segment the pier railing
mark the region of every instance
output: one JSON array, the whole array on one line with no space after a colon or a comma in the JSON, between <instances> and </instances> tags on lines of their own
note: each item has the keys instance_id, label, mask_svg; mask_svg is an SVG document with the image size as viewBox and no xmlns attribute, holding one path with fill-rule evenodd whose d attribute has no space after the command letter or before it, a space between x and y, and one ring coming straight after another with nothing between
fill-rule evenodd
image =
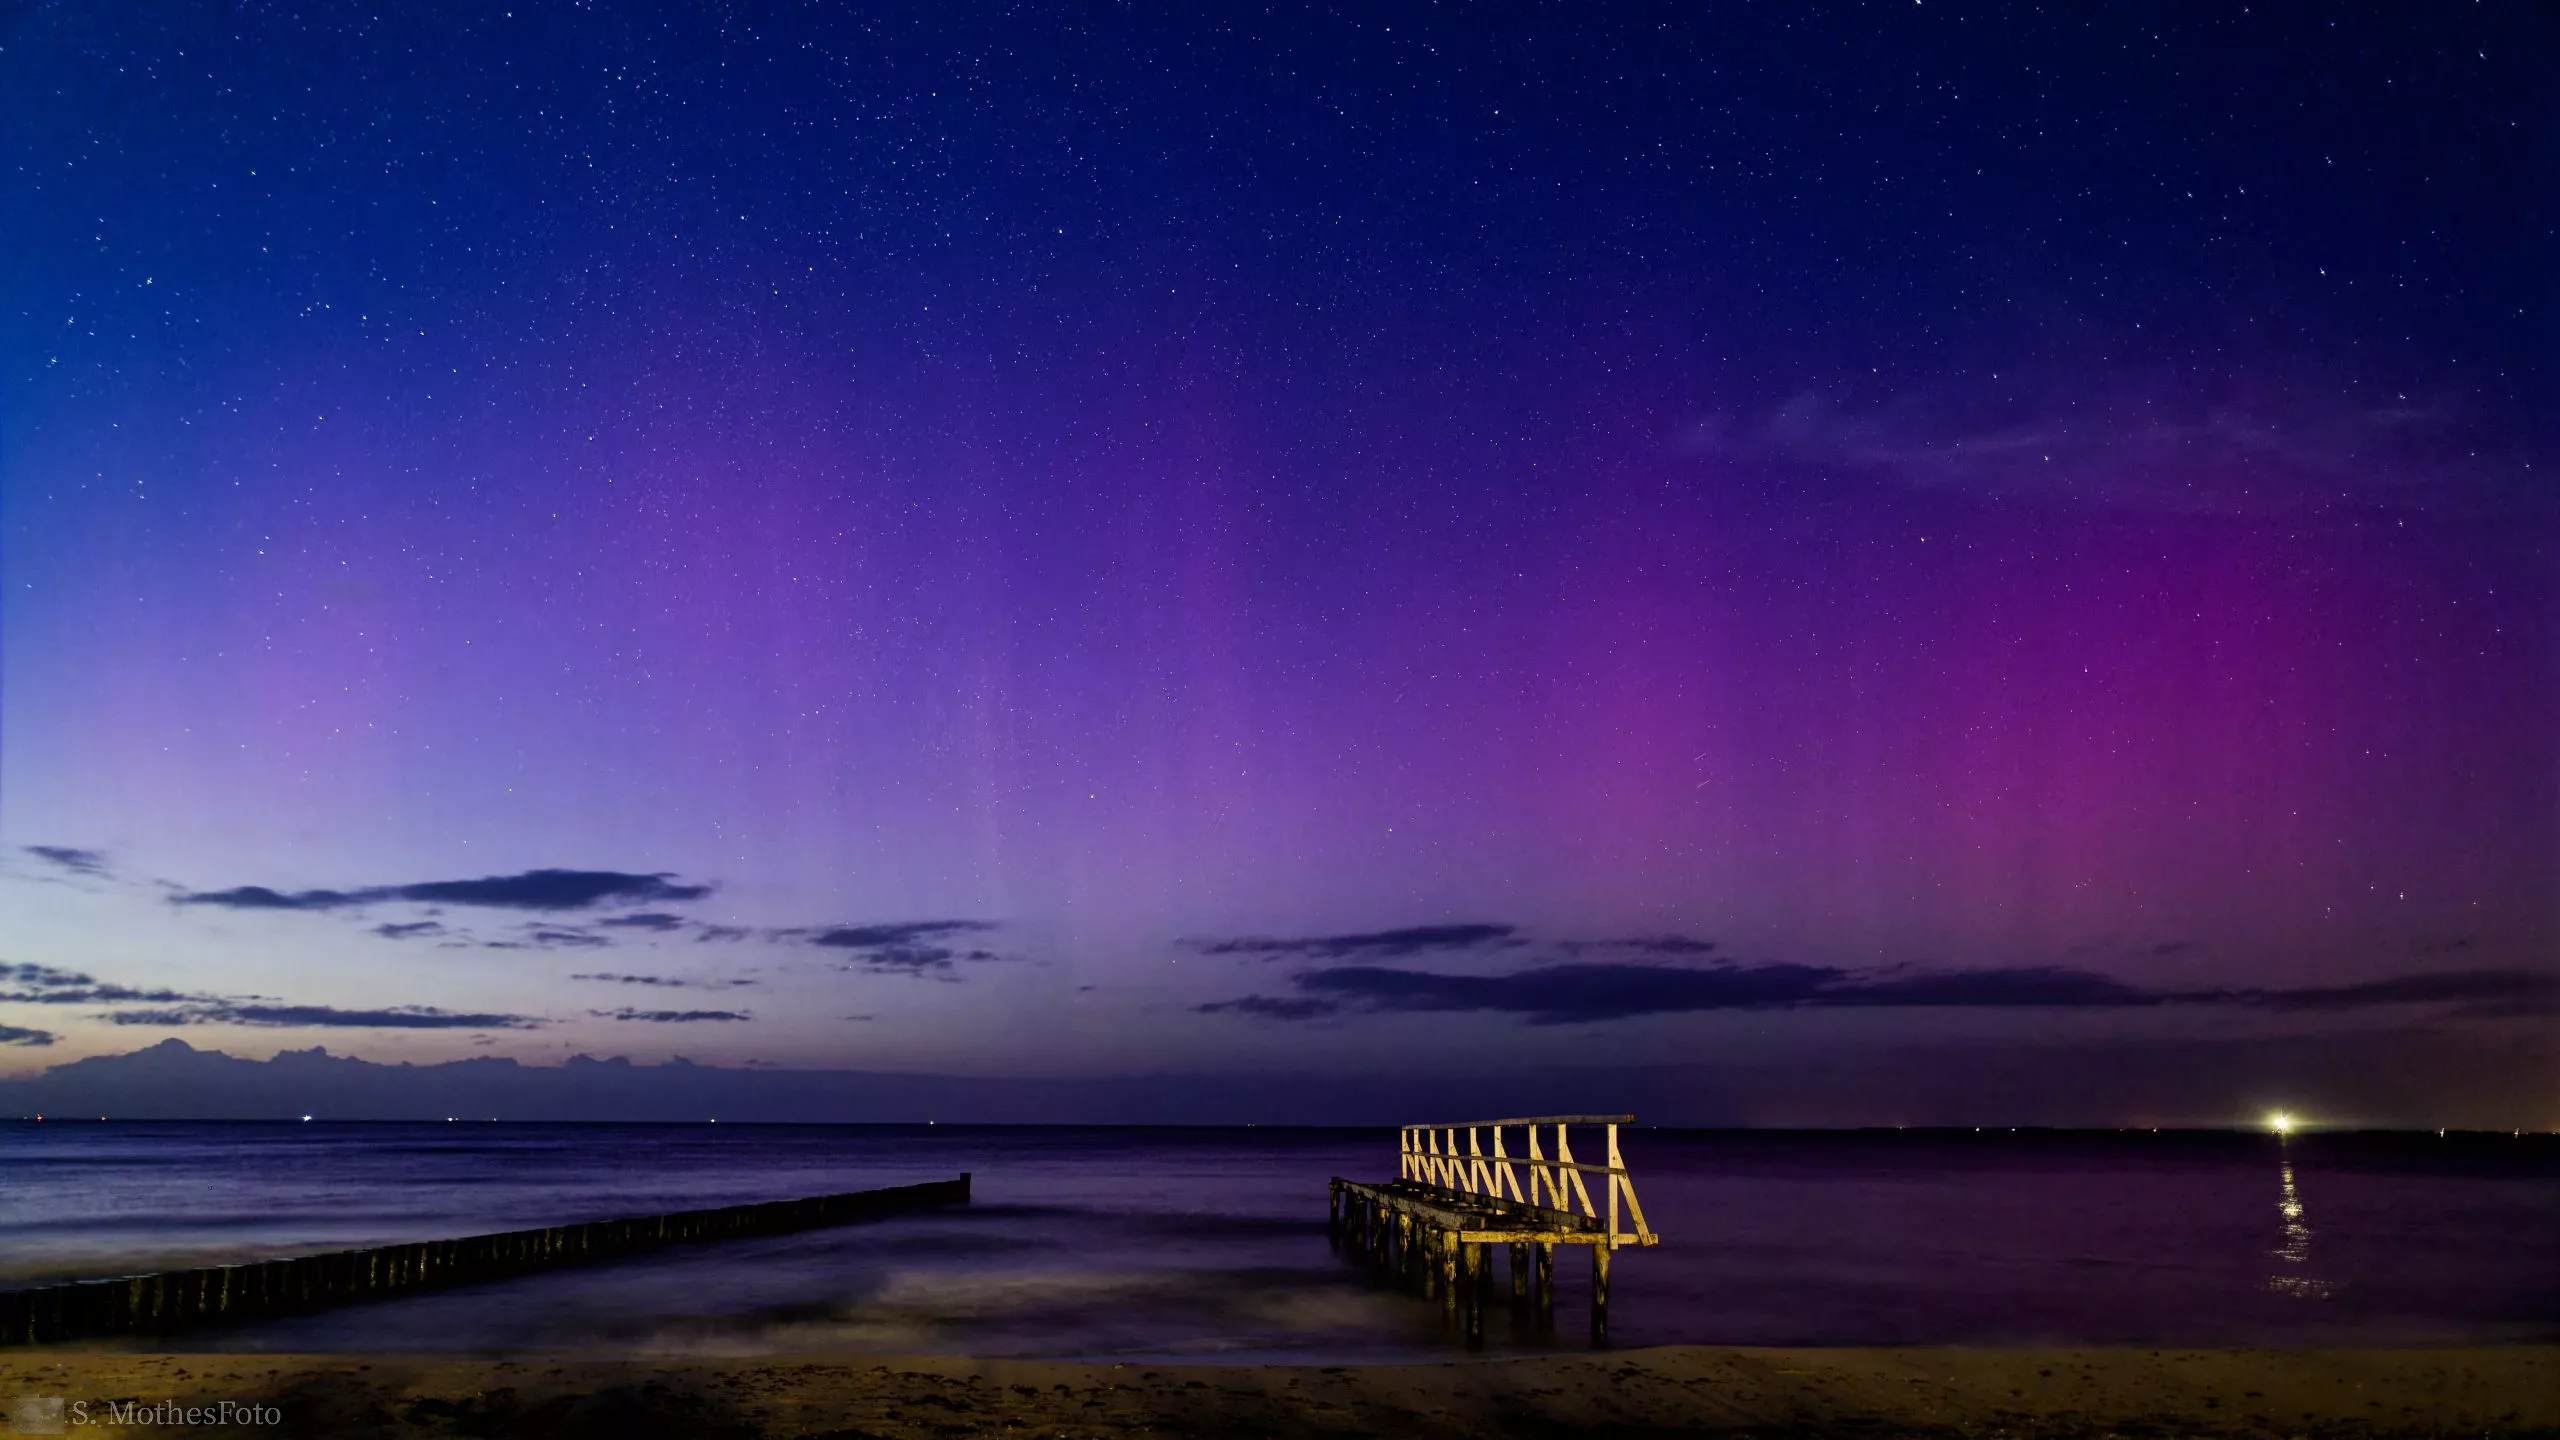
<instances>
[{"instance_id":1,"label":"pier railing","mask_svg":"<svg viewBox=\"0 0 2560 1440\"><path fill-rule=\"evenodd\" d=\"M1399 1178L1495 1201L1576 1215L1604 1231L1608 1247L1655 1244L1620 1152L1618 1130L1634 1117L1620 1116L1549 1116L1402 1126ZM1584 1126L1587 1146L1591 1129L1600 1129L1605 1165L1577 1162L1571 1143L1571 1129ZM1603 1176L1603 1200L1596 1205L1583 1176ZM1517 1131L1523 1142L1517 1154L1509 1150L1506 1136ZM1544 1147L1551 1139L1553 1155Z\"/></svg>"}]
</instances>

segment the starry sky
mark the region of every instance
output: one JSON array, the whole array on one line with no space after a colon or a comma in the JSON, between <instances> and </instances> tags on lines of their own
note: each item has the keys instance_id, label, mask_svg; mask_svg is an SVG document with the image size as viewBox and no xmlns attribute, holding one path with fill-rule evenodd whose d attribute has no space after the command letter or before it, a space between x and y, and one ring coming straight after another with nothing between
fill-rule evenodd
<instances>
[{"instance_id":1,"label":"starry sky","mask_svg":"<svg viewBox=\"0 0 2560 1440\"><path fill-rule=\"evenodd\" d=\"M2560 983L2560 407L2554 394L2560 23L2526 3L2155 9L1918 4L1172 6L475 4L359 7L145 3L14 7L0 33L0 1041L5 1074L180 1037L247 1056L316 1044L382 1061L577 1055L998 1076L1456 1074L1478 1065L1830 1064L1900 1049L2274 1042L2546 1044ZM2441 1094L2547 1123L2560 1099L2471 1079Z\"/></svg>"}]
</instances>

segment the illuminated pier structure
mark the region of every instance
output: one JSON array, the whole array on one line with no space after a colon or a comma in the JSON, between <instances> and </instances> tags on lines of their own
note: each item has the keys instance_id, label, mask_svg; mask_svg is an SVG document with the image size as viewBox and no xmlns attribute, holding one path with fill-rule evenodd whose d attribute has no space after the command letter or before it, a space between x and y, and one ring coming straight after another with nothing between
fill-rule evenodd
<instances>
[{"instance_id":1,"label":"illuminated pier structure","mask_svg":"<svg viewBox=\"0 0 2560 1440\"><path fill-rule=\"evenodd\" d=\"M1588 1246L1591 1258L1590 1329L1595 1343L1607 1340L1610 1267L1616 1249L1657 1245L1659 1237L1648 1227L1620 1151L1619 1131L1632 1115L1538 1117L1402 1126L1398 1179L1381 1185L1332 1178L1330 1217L1335 1244L1347 1247L1407 1287L1441 1298L1448 1318L1473 1344L1481 1342L1490 1292L1492 1246L1507 1247L1511 1305L1542 1325L1551 1324L1554 1306L1553 1261L1558 1246ZM1570 1141L1575 1126L1601 1130L1604 1164L1577 1162ZM1584 1176L1594 1176L1603 1198L1596 1204ZM1514 1134L1523 1142L1516 1153L1508 1145Z\"/></svg>"}]
</instances>

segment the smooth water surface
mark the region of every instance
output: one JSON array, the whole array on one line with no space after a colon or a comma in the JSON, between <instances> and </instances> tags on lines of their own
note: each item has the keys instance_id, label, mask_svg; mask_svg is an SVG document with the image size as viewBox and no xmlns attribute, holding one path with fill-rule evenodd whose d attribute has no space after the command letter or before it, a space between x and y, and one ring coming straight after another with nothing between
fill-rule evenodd
<instances>
[{"instance_id":1,"label":"smooth water surface","mask_svg":"<svg viewBox=\"0 0 2560 1440\"><path fill-rule=\"evenodd\" d=\"M191 1335L189 1348L750 1353L790 1350L1331 1360L1447 1353L1436 1304L1381 1287L1327 1243L1327 1177L1391 1178L1393 1132L921 1126L78 1123L0 1124L0 1287L901 1184L973 1172L974 1205L799 1235L720 1244ZM2560 1140L2536 1136L1865 1132L1628 1132L1624 1153L1661 1247L1622 1253L1612 1279L1617 1344L2157 1343L2206 1345L2497 1341L2560 1336ZM1542 1337L1495 1314L1491 1347L1581 1346L1586 1264L1565 1252L1556 1330Z\"/></svg>"}]
</instances>

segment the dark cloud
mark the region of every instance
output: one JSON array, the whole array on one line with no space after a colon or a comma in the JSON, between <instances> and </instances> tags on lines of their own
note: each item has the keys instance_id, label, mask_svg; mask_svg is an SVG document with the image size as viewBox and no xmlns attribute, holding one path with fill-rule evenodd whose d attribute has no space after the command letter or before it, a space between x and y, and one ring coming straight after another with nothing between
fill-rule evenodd
<instances>
[{"instance_id":1,"label":"dark cloud","mask_svg":"<svg viewBox=\"0 0 2560 1440\"><path fill-rule=\"evenodd\" d=\"M684 902L708 896L711 886L678 884L666 871L653 874L543 869L507 876L486 877L475 880L435 882L398 887L397 898L420 902L541 910L581 909L604 902Z\"/></svg>"},{"instance_id":2,"label":"dark cloud","mask_svg":"<svg viewBox=\"0 0 2560 1440\"><path fill-rule=\"evenodd\" d=\"M405 923L386 923L373 927L373 933L384 938L401 939L423 936L433 936L445 933L445 927L438 922L429 920Z\"/></svg>"},{"instance_id":3,"label":"dark cloud","mask_svg":"<svg viewBox=\"0 0 2560 1440\"><path fill-rule=\"evenodd\" d=\"M1238 1013L1277 1019L1311 1019L1355 1007L1375 1011L1483 1011L1520 1014L1536 1024L1557 1024L1693 1011L1786 1008L2136 1008L2180 1004L2231 1005L2290 1010L2335 1010L2421 1004L2459 1004L2466 1015L2529 1015L2560 1011L2560 976L2513 970L2478 970L2398 977L2355 985L2284 990L2151 990L2101 974L2051 967L1859 974L1832 967L1776 964L1698 968L1616 963L1571 963L1538 967L1503 976L1463 976L1381 966L1324 967L1290 977L1305 996L1289 1000L1254 995L1197 1007L1203 1013Z\"/></svg>"},{"instance_id":4,"label":"dark cloud","mask_svg":"<svg viewBox=\"0 0 2560 1440\"><path fill-rule=\"evenodd\" d=\"M392 901L548 911L581 909L604 903L684 902L710 894L711 886L675 883L671 873L640 874L546 868L509 875L338 891L317 889L286 893L262 886L242 886L226 890L188 893L175 897L175 903L218 906L231 909L328 910Z\"/></svg>"},{"instance_id":5,"label":"dark cloud","mask_svg":"<svg viewBox=\"0 0 2560 1440\"><path fill-rule=\"evenodd\" d=\"M2455 1003L2465 1005L2467 1015L2545 1014L2560 1010L2560 974L2504 969L2473 969L2402 976L2344 986L2246 992L2238 997L2248 1004L2291 1010L2333 1010L2407 1004Z\"/></svg>"},{"instance_id":6,"label":"dark cloud","mask_svg":"<svg viewBox=\"0 0 2560 1440\"><path fill-rule=\"evenodd\" d=\"M145 989L98 981L89 975L41 965L0 963L0 983L19 987L0 991L0 1002L30 1004L162 1003L218 1001L220 997L160 989Z\"/></svg>"},{"instance_id":7,"label":"dark cloud","mask_svg":"<svg viewBox=\"0 0 2560 1440\"><path fill-rule=\"evenodd\" d=\"M1195 1007L1199 1014L1231 1013L1286 1020L1313 1019L1338 1013L1342 1007L1337 1002L1309 997L1268 997L1260 995L1250 995L1233 1000L1208 1003Z\"/></svg>"},{"instance_id":8,"label":"dark cloud","mask_svg":"<svg viewBox=\"0 0 2560 1440\"><path fill-rule=\"evenodd\" d=\"M696 942L726 942L746 939L751 932L746 927L705 923L699 927L695 937Z\"/></svg>"},{"instance_id":9,"label":"dark cloud","mask_svg":"<svg viewBox=\"0 0 2560 1440\"><path fill-rule=\"evenodd\" d=\"M555 948L587 948L608 947L614 944L609 938L574 929L537 928L530 931L530 940L536 945Z\"/></svg>"},{"instance_id":10,"label":"dark cloud","mask_svg":"<svg viewBox=\"0 0 2560 1440\"><path fill-rule=\"evenodd\" d=\"M56 1043L57 1037L51 1032L33 1028L0 1024L0 1045L10 1045L32 1047L46 1047Z\"/></svg>"},{"instance_id":11,"label":"dark cloud","mask_svg":"<svg viewBox=\"0 0 2560 1440\"><path fill-rule=\"evenodd\" d=\"M1292 938L1249 937L1192 943L1204 953L1258 955L1272 958L1368 956L1382 958L1398 958L1426 952L1514 947L1527 942L1518 938L1516 925L1470 923L1401 928L1389 931Z\"/></svg>"},{"instance_id":12,"label":"dark cloud","mask_svg":"<svg viewBox=\"0 0 2560 1440\"><path fill-rule=\"evenodd\" d=\"M950 937L998 929L994 922L971 920L936 920L881 924L846 925L777 932L780 937L801 938L811 945L848 952L847 964L842 968L913 975L933 973L947 977L959 962L992 962L1005 958L991 950L942 943Z\"/></svg>"},{"instance_id":13,"label":"dark cloud","mask_svg":"<svg viewBox=\"0 0 2560 1440\"><path fill-rule=\"evenodd\" d=\"M641 912L628 915L606 918L595 922L602 927L641 929L656 932L665 932L681 928L688 923L683 917L664 912Z\"/></svg>"},{"instance_id":14,"label":"dark cloud","mask_svg":"<svg viewBox=\"0 0 2560 1440\"><path fill-rule=\"evenodd\" d=\"M806 935L809 944L832 948L865 949L904 946L944 936L993 930L997 927L991 922L968 920L937 920L933 921L823 927L810 931L785 932L796 935Z\"/></svg>"},{"instance_id":15,"label":"dark cloud","mask_svg":"<svg viewBox=\"0 0 2560 1440\"><path fill-rule=\"evenodd\" d=\"M743 978L697 980L656 976L607 973L582 973L570 975L571 980L666 988L717 989L754 986L755 980Z\"/></svg>"},{"instance_id":16,"label":"dark cloud","mask_svg":"<svg viewBox=\"0 0 2560 1440\"><path fill-rule=\"evenodd\" d=\"M2150 992L2099 974L2049 967L1938 972L1862 981L1843 980L1808 997L1812 1003L1829 1006L1954 1007L2125 1007L2214 998L2207 993Z\"/></svg>"},{"instance_id":17,"label":"dark cloud","mask_svg":"<svg viewBox=\"0 0 2560 1440\"><path fill-rule=\"evenodd\" d=\"M364 903L367 898L388 898L388 892L348 892L313 890L287 894L262 886L243 886L221 891L188 893L173 897L173 903L247 910L323 910Z\"/></svg>"},{"instance_id":18,"label":"dark cloud","mask_svg":"<svg viewBox=\"0 0 2560 1440\"><path fill-rule=\"evenodd\" d=\"M939 946L919 945L892 945L860 953L858 960L845 968L859 968L882 973L922 974L929 972L947 972L953 969L956 961L991 961L1000 958L992 952L984 950L961 951Z\"/></svg>"},{"instance_id":19,"label":"dark cloud","mask_svg":"<svg viewBox=\"0 0 2560 1440\"><path fill-rule=\"evenodd\" d=\"M1598 950L1610 950L1669 956L1702 956L1718 949L1717 942L1672 934L1660 935L1597 940L1565 942L1560 948L1575 953Z\"/></svg>"},{"instance_id":20,"label":"dark cloud","mask_svg":"<svg viewBox=\"0 0 2560 1440\"><path fill-rule=\"evenodd\" d=\"M1315 997L1382 1010L1425 1011L1488 1010L1526 1014L1538 1023L1566 1023L1654 1013L1796 1005L1811 1002L1842 979L1842 972L1830 968L1782 964L1694 969L1619 963L1573 963L1540 967L1504 976L1457 976L1379 966L1330 967L1295 975L1292 982Z\"/></svg>"},{"instance_id":21,"label":"dark cloud","mask_svg":"<svg viewBox=\"0 0 2560 1440\"><path fill-rule=\"evenodd\" d=\"M18 988L0 992L0 1002L28 1004L135 1006L150 1007L113 1010L95 1017L120 1025L172 1026L222 1024L278 1028L315 1027L394 1029L530 1029L546 1022L533 1017L506 1014L450 1012L433 1007L412 1005L351 1011L328 1006L287 1004L259 995L226 996L101 982L86 974L30 964L0 964L0 983L14 983Z\"/></svg>"},{"instance_id":22,"label":"dark cloud","mask_svg":"<svg viewBox=\"0 0 2560 1440\"><path fill-rule=\"evenodd\" d=\"M212 1002L165 1009L115 1012L104 1017L119 1025L170 1026L220 1024L276 1028L467 1029L530 1029L547 1023L539 1018L499 1013L461 1013L424 1006L402 1006L370 1010L347 1010L329 1006Z\"/></svg>"},{"instance_id":23,"label":"dark cloud","mask_svg":"<svg viewBox=\"0 0 2560 1440\"><path fill-rule=\"evenodd\" d=\"M203 1001L219 998L164 989L148 990L113 984L90 984L72 987L0 992L0 1002L41 1004L160 1003Z\"/></svg>"},{"instance_id":24,"label":"dark cloud","mask_svg":"<svg viewBox=\"0 0 2560 1440\"><path fill-rule=\"evenodd\" d=\"M748 1012L723 1010L642 1010L624 1008L616 1010L595 1010L588 1012L593 1016L621 1021L656 1023L685 1023L747 1021L752 1018Z\"/></svg>"},{"instance_id":25,"label":"dark cloud","mask_svg":"<svg viewBox=\"0 0 2560 1440\"><path fill-rule=\"evenodd\" d=\"M43 845L23 846L25 852L65 869L83 874L103 877L109 873L103 852L72 847Z\"/></svg>"},{"instance_id":26,"label":"dark cloud","mask_svg":"<svg viewBox=\"0 0 2560 1440\"><path fill-rule=\"evenodd\" d=\"M0 982L43 987L82 986L94 984L93 978L84 973L67 971L37 964L0 962Z\"/></svg>"}]
</instances>

